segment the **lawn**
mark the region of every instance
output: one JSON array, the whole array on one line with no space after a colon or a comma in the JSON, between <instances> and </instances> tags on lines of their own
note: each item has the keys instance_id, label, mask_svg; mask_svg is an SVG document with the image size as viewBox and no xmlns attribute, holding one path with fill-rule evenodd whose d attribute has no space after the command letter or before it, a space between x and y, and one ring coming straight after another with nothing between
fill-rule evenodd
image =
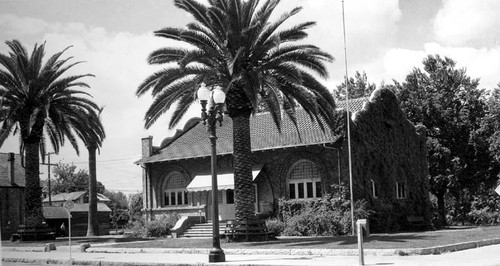
<instances>
[{"instance_id":1,"label":"lawn","mask_svg":"<svg viewBox=\"0 0 500 266\"><path fill-rule=\"evenodd\" d=\"M487 226L483 227L457 227L444 230L421 232L414 232L383 234L375 234L364 239L364 247L367 249L387 249L422 248L453 244L490 239L500 238L500 226ZM357 238L352 236L342 236L340 237L279 237L278 240L258 242L227 242L221 239L221 247L224 249L357 249ZM212 239L174 239L170 238L142 239L111 236L101 236L103 237L89 238L83 237L72 239L72 245L78 245L83 243L98 244L106 244L106 248L210 248L212 245ZM3 241L2 246L42 246L49 241L42 242L13 242ZM68 245L68 238L51 241L57 246L63 246Z\"/></svg>"}]
</instances>

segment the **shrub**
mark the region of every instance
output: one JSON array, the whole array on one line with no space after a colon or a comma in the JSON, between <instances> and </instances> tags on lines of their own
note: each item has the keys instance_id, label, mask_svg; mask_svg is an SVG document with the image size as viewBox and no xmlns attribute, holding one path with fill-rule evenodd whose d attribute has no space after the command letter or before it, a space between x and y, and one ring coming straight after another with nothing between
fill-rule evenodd
<instances>
[{"instance_id":1,"label":"shrub","mask_svg":"<svg viewBox=\"0 0 500 266\"><path fill-rule=\"evenodd\" d=\"M330 236L348 234L351 230L351 223L350 204L345 187L339 187L336 194L330 195L326 195L320 199L308 200L288 200L280 199L279 204L279 218L285 225L282 235L299 236ZM368 218L372 212L367 210L367 203L365 200L355 201L354 208L355 218Z\"/></svg>"},{"instance_id":2,"label":"shrub","mask_svg":"<svg viewBox=\"0 0 500 266\"><path fill-rule=\"evenodd\" d=\"M273 233L276 237L277 236L281 235L284 230L285 226L285 223L276 218L266 219L266 226L269 232Z\"/></svg>"},{"instance_id":3,"label":"shrub","mask_svg":"<svg viewBox=\"0 0 500 266\"><path fill-rule=\"evenodd\" d=\"M177 213L172 213L170 214L163 214L159 216L155 217L155 219L151 221L145 221L142 219L134 221L131 229L132 233L130 233L131 236L140 237L161 237L169 235L171 230L180 217Z\"/></svg>"},{"instance_id":4,"label":"shrub","mask_svg":"<svg viewBox=\"0 0 500 266\"><path fill-rule=\"evenodd\" d=\"M146 223L144 219L142 218L143 219L138 219L134 221L130 224L130 231L129 231L125 234L130 237L146 237L147 235L145 224Z\"/></svg>"},{"instance_id":5,"label":"shrub","mask_svg":"<svg viewBox=\"0 0 500 266\"><path fill-rule=\"evenodd\" d=\"M494 191L488 191L490 192L486 195L473 196L473 200L471 202L471 210L467 215L468 219L472 224L481 225L492 225L500 223L500 201L498 197Z\"/></svg>"},{"instance_id":6,"label":"shrub","mask_svg":"<svg viewBox=\"0 0 500 266\"><path fill-rule=\"evenodd\" d=\"M451 196L447 197L446 205L447 211L447 223L450 225L492 225L500 223L500 199L493 189L485 189L474 194L467 190L463 190L458 193L454 192L460 196Z\"/></svg>"}]
</instances>

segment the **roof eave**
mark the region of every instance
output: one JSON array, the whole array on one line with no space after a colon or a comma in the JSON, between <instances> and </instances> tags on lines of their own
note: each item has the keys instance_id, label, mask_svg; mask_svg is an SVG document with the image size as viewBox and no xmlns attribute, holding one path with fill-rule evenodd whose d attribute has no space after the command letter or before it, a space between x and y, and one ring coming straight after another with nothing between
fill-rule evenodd
<instances>
[{"instance_id":1,"label":"roof eave","mask_svg":"<svg viewBox=\"0 0 500 266\"><path fill-rule=\"evenodd\" d=\"M329 141L325 141L312 143L302 144L298 144L282 146L269 147L258 149L254 149L253 148L252 153L257 152L261 152L273 150L291 149L294 148L313 146L320 145L337 142L342 136L336 136L336 137ZM170 162L186 160L204 158L212 156L210 155L199 155L201 156L191 157L181 157L169 159L164 159L147 161L141 160L140 164L145 164L165 162ZM218 153L217 155L219 156L223 156L228 155L233 153L231 152L227 152L229 153Z\"/></svg>"}]
</instances>

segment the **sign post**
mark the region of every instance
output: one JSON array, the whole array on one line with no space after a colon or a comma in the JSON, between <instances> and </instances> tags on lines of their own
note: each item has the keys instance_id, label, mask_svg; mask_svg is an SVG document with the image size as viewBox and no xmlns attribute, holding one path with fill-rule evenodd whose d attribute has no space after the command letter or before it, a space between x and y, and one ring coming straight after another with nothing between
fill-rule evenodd
<instances>
[{"instance_id":1,"label":"sign post","mask_svg":"<svg viewBox=\"0 0 500 266\"><path fill-rule=\"evenodd\" d=\"M68 214L68 223L69 231L68 229L69 235L69 256L70 261L72 260L71 247L71 234L72 236L71 229L71 211L74 207L74 203L72 201L68 200L63 205L63 207L67 210Z\"/></svg>"}]
</instances>

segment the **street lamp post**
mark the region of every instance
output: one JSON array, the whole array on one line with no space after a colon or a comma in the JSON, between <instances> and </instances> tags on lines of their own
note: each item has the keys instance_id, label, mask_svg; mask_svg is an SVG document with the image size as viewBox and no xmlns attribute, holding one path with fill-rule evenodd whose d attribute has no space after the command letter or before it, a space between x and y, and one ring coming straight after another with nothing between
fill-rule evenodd
<instances>
[{"instance_id":1,"label":"street lamp post","mask_svg":"<svg viewBox=\"0 0 500 266\"><path fill-rule=\"evenodd\" d=\"M212 235L213 239L213 247L209 253L209 262L225 262L225 255L220 246L219 224L218 197L217 174L216 167L217 163L216 146L216 142L217 138L216 133L216 124L218 121L221 127L223 119L222 111L225 99L225 95L220 86L215 86L211 92L203 82L197 92L197 93L202 109L201 117L205 125L207 125L207 130L211 144L211 164L212 186L212 201L213 215L212 219L213 229ZM210 100L210 104L208 112L206 108L209 100Z\"/></svg>"}]
</instances>

